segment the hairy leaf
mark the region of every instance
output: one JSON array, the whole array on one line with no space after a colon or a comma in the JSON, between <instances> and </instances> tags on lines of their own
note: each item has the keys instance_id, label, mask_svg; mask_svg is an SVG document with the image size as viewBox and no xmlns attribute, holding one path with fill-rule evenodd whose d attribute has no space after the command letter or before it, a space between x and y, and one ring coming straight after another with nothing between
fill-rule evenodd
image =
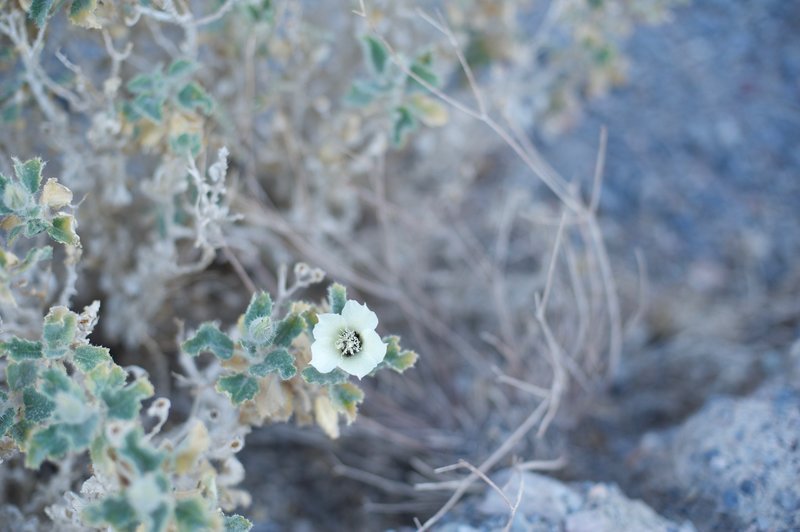
<instances>
[{"instance_id":1,"label":"hairy leaf","mask_svg":"<svg viewBox=\"0 0 800 532\"><path fill-rule=\"evenodd\" d=\"M252 529L253 525L249 520L240 515L234 514L235 515L224 516L224 532L248 532Z\"/></svg>"},{"instance_id":2,"label":"hairy leaf","mask_svg":"<svg viewBox=\"0 0 800 532\"><path fill-rule=\"evenodd\" d=\"M37 26L42 27L44 24L50 8L53 3L53 0L32 0L28 13L29 17L35 22Z\"/></svg>"},{"instance_id":3,"label":"hairy leaf","mask_svg":"<svg viewBox=\"0 0 800 532\"><path fill-rule=\"evenodd\" d=\"M13 391L25 388L34 384L37 377L37 367L35 363L29 360L18 362L10 362L6 369L6 378L9 389Z\"/></svg>"},{"instance_id":4,"label":"hairy leaf","mask_svg":"<svg viewBox=\"0 0 800 532\"><path fill-rule=\"evenodd\" d=\"M102 502L89 505L84 512L85 517L90 524L97 525L107 525L118 531L123 531L134 530L137 523L137 516L135 510L125 498L121 496L111 497L102 500Z\"/></svg>"},{"instance_id":5,"label":"hairy leaf","mask_svg":"<svg viewBox=\"0 0 800 532\"><path fill-rule=\"evenodd\" d=\"M80 241L79 238L74 229L75 221L73 216L68 214L65 214L54 217L49 227L47 227L47 232L53 239L62 244L69 245L79 245Z\"/></svg>"},{"instance_id":6,"label":"hairy leaf","mask_svg":"<svg viewBox=\"0 0 800 532\"><path fill-rule=\"evenodd\" d=\"M140 410L142 401L151 396L155 392L152 385L146 378L140 378L121 389L113 390L104 390L101 396L108 409L108 416L111 418L130 420L136 418Z\"/></svg>"},{"instance_id":7,"label":"hairy leaf","mask_svg":"<svg viewBox=\"0 0 800 532\"><path fill-rule=\"evenodd\" d=\"M394 118L394 122L392 134L392 139L395 146L402 147L405 143L409 134L417 129L417 122L409 108L405 106L400 106L395 109Z\"/></svg>"},{"instance_id":8,"label":"hairy leaf","mask_svg":"<svg viewBox=\"0 0 800 532\"><path fill-rule=\"evenodd\" d=\"M105 363L112 362L112 358L107 348L99 347L88 345L81 345L75 349L75 353L73 361L79 370L86 373L92 370L100 364Z\"/></svg>"},{"instance_id":9,"label":"hairy leaf","mask_svg":"<svg viewBox=\"0 0 800 532\"><path fill-rule=\"evenodd\" d=\"M348 381L348 374L338 368L328 373L321 373L310 365L301 372L303 378L309 383L323 385L334 385Z\"/></svg>"},{"instance_id":10,"label":"hairy leaf","mask_svg":"<svg viewBox=\"0 0 800 532\"><path fill-rule=\"evenodd\" d=\"M70 442L65 435L60 432L57 425L53 425L43 430L38 431L32 434L25 459L25 466L37 469L46 458L57 458L66 454L70 449Z\"/></svg>"},{"instance_id":11,"label":"hairy leaf","mask_svg":"<svg viewBox=\"0 0 800 532\"><path fill-rule=\"evenodd\" d=\"M258 383L254 378L241 374L235 374L220 378L216 386L216 390L229 396L233 403L238 404L251 399L258 393L259 389Z\"/></svg>"},{"instance_id":12,"label":"hairy leaf","mask_svg":"<svg viewBox=\"0 0 800 532\"><path fill-rule=\"evenodd\" d=\"M408 350L402 350L399 343L400 338L396 336L389 336L382 339L387 345L387 351L384 359L379 366L379 368L388 367L399 373L403 373L406 370L414 366L418 358L418 353Z\"/></svg>"},{"instance_id":13,"label":"hairy leaf","mask_svg":"<svg viewBox=\"0 0 800 532\"><path fill-rule=\"evenodd\" d=\"M347 382L332 386L330 395L333 404L336 409L345 413L349 424L355 420L358 405L362 403L364 399L364 392L353 383Z\"/></svg>"},{"instance_id":14,"label":"hairy leaf","mask_svg":"<svg viewBox=\"0 0 800 532\"><path fill-rule=\"evenodd\" d=\"M197 331L194 336L182 343L181 348L188 354L192 356L197 356L202 352L209 351L219 358L225 360L229 359L233 356L234 342L227 335L220 331L217 326L210 323L203 323Z\"/></svg>"},{"instance_id":15,"label":"hairy leaf","mask_svg":"<svg viewBox=\"0 0 800 532\"><path fill-rule=\"evenodd\" d=\"M377 39L371 36L366 36L364 39L366 57L369 65L376 75L382 75L386 72L386 67L389 57L389 52L383 43Z\"/></svg>"},{"instance_id":16,"label":"hairy leaf","mask_svg":"<svg viewBox=\"0 0 800 532\"><path fill-rule=\"evenodd\" d=\"M331 284L328 289L328 299L331 310L332 313L341 314L342 311L347 300L347 295L346 288L342 285L338 283Z\"/></svg>"},{"instance_id":17,"label":"hairy leaf","mask_svg":"<svg viewBox=\"0 0 800 532\"><path fill-rule=\"evenodd\" d=\"M30 194L36 194L41 184L42 175L42 171L44 164L40 158L36 158L23 162L13 158L14 170L18 178Z\"/></svg>"},{"instance_id":18,"label":"hairy leaf","mask_svg":"<svg viewBox=\"0 0 800 532\"><path fill-rule=\"evenodd\" d=\"M138 428L130 431L125 437L124 443L119 450L120 455L130 463L139 474L143 474L155 471L160 467L166 456L163 452L157 450L147 441L143 437L142 429Z\"/></svg>"},{"instance_id":19,"label":"hairy leaf","mask_svg":"<svg viewBox=\"0 0 800 532\"><path fill-rule=\"evenodd\" d=\"M190 110L199 109L202 113L207 115L212 112L214 103L212 99L208 94L201 86L194 82L190 82L181 89L177 96L178 103L183 107Z\"/></svg>"},{"instance_id":20,"label":"hairy leaf","mask_svg":"<svg viewBox=\"0 0 800 532\"><path fill-rule=\"evenodd\" d=\"M274 344L280 346L288 347L297 336L302 333L305 327L305 322L302 316L295 313L291 313L278 323L273 341Z\"/></svg>"},{"instance_id":21,"label":"hairy leaf","mask_svg":"<svg viewBox=\"0 0 800 532\"><path fill-rule=\"evenodd\" d=\"M277 349L266 356L263 362L255 365L251 366L249 370L250 374L259 377L263 377L271 373L278 373L282 380L286 380L292 378L297 372L294 362L294 358L286 349Z\"/></svg>"},{"instance_id":22,"label":"hairy leaf","mask_svg":"<svg viewBox=\"0 0 800 532\"><path fill-rule=\"evenodd\" d=\"M199 530L211 530L213 527L213 517L200 497L194 497L181 500L176 503L174 512L175 516L175 521L178 532L195 532Z\"/></svg>"},{"instance_id":23,"label":"hairy leaf","mask_svg":"<svg viewBox=\"0 0 800 532\"><path fill-rule=\"evenodd\" d=\"M24 413L25 420L34 423L44 421L50 417L56 406L54 402L32 388L24 389L23 395Z\"/></svg>"},{"instance_id":24,"label":"hairy leaf","mask_svg":"<svg viewBox=\"0 0 800 532\"><path fill-rule=\"evenodd\" d=\"M63 356L67 351L75 337L77 326L77 315L71 312L65 307L59 307L52 308L44 320L43 333L44 355L49 358L57 358Z\"/></svg>"}]
</instances>

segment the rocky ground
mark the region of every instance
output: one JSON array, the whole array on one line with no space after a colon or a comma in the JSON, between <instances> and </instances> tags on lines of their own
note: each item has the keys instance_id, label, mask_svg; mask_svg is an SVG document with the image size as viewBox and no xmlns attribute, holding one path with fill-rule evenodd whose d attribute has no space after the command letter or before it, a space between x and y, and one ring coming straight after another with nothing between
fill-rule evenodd
<instances>
[{"instance_id":1,"label":"rocky ground","mask_svg":"<svg viewBox=\"0 0 800 532\"><path fill-rule=\"evenodd\" d=\"M626 47L632 61L629 84L590 106L577 130L547 144L545 154L567 176L586 175L601 124L609 129L608 164L601 206L610 249L623 284L637 275L634 251L639 250L647 264L649 305L645 320L629 337L625 359L607 395L597 398L592 409L567 431L570 463L559 475L566 483L529 474L512 530L614 531L619 530L800 530L800 189L800 4L778 0L757 2L699 1L677 11L674 24L639 30ZM485 495L464 501L441 526L441 530L500 530L508 523L508 505L489 487ZM519 481L508 471L498 482L508 488L509 499L516 497Z\"/></svg>"}]
</instances>

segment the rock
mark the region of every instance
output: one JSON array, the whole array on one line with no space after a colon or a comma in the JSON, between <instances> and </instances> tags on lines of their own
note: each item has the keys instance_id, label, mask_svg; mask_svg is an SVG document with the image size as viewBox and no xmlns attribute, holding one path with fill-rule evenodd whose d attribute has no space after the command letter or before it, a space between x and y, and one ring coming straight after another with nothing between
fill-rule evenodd
<instances>
[{"instance_id":1,"label":"rock","mask_svg":"<svg viewBox=\"0 0 800 532\"><path fill-rule=\"evenodd\" d=\"M690 519L702 530L800 530L800 397L800 393L786 386L770 386L747 398L716 398L676 429L645 436L639 446L637 464L644 482L642 495L671 517Z\"/></svg>"},{"instance_id":2,"label":"rock","mask_svg":"<svg viewBox=\"0 0 800 532\"><path fill-rule=\"evenodd\" d=\"M21 511L15 506L3 503L0 507L0 532L39 532L44 530L48 527L43 526L36 517L24 516Z\"/></svg>"},{"instance_id":3,"label":"rock","mask_svg":"<svg viewBox=\"0 0 800 532\"><path fill-rule=\"evenodd\" d=\"M623 366L614 386L614 393L621 409L618 415L639 430L643 427L665 426L681 421L704 405L711 396L725 394L742 394L752 391L767 372L768 357L749 349L719 340L705 340L696 336L679 336L661 348L646 350L634 357L630 357Z\"/></svg>"},{"instance_id":4,"label":"rock","mask_svg":"<svg viewBox=\"0 0 800 532\"><path fill-rule=\"evenodd\" d=\"M528 472L506 471L497 475L496 481L509 501L516 502L522 488L520 501L511 530L530 532L639 532L644 530L659 532L688 532L696 530L691 524L677 524L660 516L644 503L629 499L613 484L587 482L574 484L567 484L545 476ZM487 492L480 501L466 500L441 522L435 529L441 532L462 532L504 530L511 515L509 504L496 490L487 487Z\"/></svg>"}]
</instances>

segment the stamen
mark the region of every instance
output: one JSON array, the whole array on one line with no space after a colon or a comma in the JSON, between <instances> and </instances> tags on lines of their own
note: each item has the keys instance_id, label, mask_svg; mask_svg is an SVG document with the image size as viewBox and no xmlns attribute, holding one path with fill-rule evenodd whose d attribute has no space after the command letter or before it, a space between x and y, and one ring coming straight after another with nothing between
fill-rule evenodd
<instances>
[{"instance_id":1,"label":"stamen","mask_svg":"<svg viewBox=\"0 0 800 532\"><path fill-rule=\"evenodd\" d=\"M342 330L338 338L335 343L335 347L343 357L350 357L360 353L362 346L362 342L359 334L348 328L343 330Z\"/></svg>"}]
</instances>

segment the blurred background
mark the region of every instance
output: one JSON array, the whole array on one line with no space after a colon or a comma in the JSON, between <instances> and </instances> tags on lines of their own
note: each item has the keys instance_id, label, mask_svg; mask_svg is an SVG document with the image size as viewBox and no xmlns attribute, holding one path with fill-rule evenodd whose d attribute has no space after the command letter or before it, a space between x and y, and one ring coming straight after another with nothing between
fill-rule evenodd
<instances>
[{"instance_id":1,"label":"blurred background","mask_svg":"<svg viewBox=\"0 0 800 532\"><path fill-rule=\"evenodd\" d=\"M667 523L651 520L612 494L593 496L604 483L617 483L628 498L640 498L676 526L691 521L698 530L787 530L799 527L800 493L792 479L798 478L799 403L797 394L800 321L800 87L800 4L777 1L746 3L721 1L694 2L674 8L671 20L655 27L638 27L621 47L628 62L624 83L587 102L555 132L532 123L530 131L545 158L564 176L590 186L601 127L609 131L599 219L629 318L639 312L626 333L621 365L606 387L589 393L591 406L576 407L581 412L551 432L550 457L567 456L566 466L548 474L573 483L576 500L553 486L528 479L523 497L528 515L515 518L520 531L559 525L569 530L669 530ZM445 520L447 530L503 528L510 510L483 485L488 494L476 496ZM514 192L530 186L530 171L507 150L496 150L502 174L487 178ZM362 496L372 503L387 495L403 501L393 487L361 479L372 493ZM368 511L403 511L403 504L369 507ZM518 485L509 479L511 501ZM560 500L565 508L547 509ZM321 525L312 519L309 530Z\"/></svg>"},{"instance_id":2,"label":"blurred background","mask_svg":"<svg viewBox=\"0 0 800 532\"><path fill-rule=\"evenodd\" d=\"M42 50L31 52L25 16L1 1L0 111L1 170L9 172L10 156L46 158L47 171L74 190L84 259L75 272L58 266L48 288L76 285L73 307L103 301L94 343L110 347L117 361L147 368L159 394L172 397L175 417L186 416L191 403L173 379L181 331L210 319L232 328L255 288L276 292L281 267L302 261L327 273L378 314L381 334L397 333L421 357L413 371L363 380L366 397L357 420L332 441L319 428L266 420L247 437L242 459L252 506L236 509L255 523L255 531L398 530L800 530L800 34L800 3L783 1L675 0L494 0L334 2L230 0L216 1L97 3L100 31L74 26L58 13L51 17ZM198 210L186 177L187 154L203 176L223 145L230 151L225 192L207 213ZM24 336L36 335L45 303L2 310L6 330ZM43 491L23 475L14 461L0 472L3 493ZM197 83L196 99L182 106L165 67L178 64L177 80ZM55 495L47 492L29 511L40 516ZM324 297L324 284L298 295L314 302ZM151 97L161 102L157 111L140 106ZM77 490L79 476L64 481Z\"/></svg>"}]
</instances>

